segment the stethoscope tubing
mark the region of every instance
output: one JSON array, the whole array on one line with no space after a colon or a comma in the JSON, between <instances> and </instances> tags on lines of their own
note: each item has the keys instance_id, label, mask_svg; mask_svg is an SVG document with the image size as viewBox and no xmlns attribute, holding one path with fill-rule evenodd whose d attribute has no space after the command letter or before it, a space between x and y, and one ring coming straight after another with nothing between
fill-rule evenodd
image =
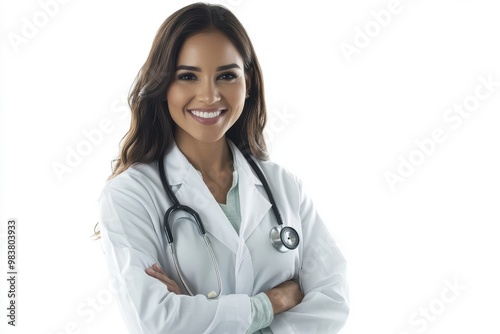
<instances>
[{"instance_id":1,"label":"stethoscope tubing","mask_svg":"<svg viewBox=\"0 0 500 334\"><path fill-rule=\"evenodd\" d=\"M164 189L173 205L165 212L164 219L164 228L170 250L176 270L182 283L189 294L193 296L193 292L189 289L188 285L180 269L174 245L174 238L169 224L170 218L175 211L185 211L193 217L200 233L205 240L205 244L208 250L216 273L218 285L218 293L214 296L210 293L208 299L218 299L222 293L222 282L220 270L217 262L209 239L206 234L201 218L197 212L188 206L180 204L180 203L168 184L164 164L164 157L158 158L158 165L161 181ZM245 158L257 175L263 186L271 204L271 207L276 218L278 225L271 230L270 235L270 239L273 246L280 252L296 249L299 243L299 236L294 228L287 226L283 227L283 221L267 181L263 173L251 156L245 150L243 154ZM285 237L286 233L291 233L292 237Z\"/></svg>"}]
</instances>

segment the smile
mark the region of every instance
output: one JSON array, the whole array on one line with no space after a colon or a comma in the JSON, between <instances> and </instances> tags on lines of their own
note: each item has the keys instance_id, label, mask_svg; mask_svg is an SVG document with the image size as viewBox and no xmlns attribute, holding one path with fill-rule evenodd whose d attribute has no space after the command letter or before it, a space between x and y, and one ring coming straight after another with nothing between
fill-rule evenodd
<instances>
[{"instance_id":1,"label":"smile","mask_svg":"<svg viewBox=\"0 0 500 334\"><path fill-rule=\"evenodd\" d=\"M195 116L200 118L211 119L220 116L223 111L224 110L208 111L190 110L188 111Z\"/></svg>"},{"instance_id":2,"label":"smile","mask_svg":"<svg viewBox=\"0 0 500 334\"><path fill-rule=\"evenodd\" d=\"M189 114L193 117L193 119L200 123L204 125L213 125L218 123L222 118L225 113L226 113L227 109L220 108L200 109L192 109L188 110Z\"/></svg>"}]
</instances>

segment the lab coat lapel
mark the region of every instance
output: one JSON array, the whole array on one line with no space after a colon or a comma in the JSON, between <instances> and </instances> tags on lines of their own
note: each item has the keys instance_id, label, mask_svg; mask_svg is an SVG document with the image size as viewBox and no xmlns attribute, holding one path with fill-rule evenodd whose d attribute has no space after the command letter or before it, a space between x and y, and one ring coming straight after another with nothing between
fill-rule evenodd
<instances>
[{"instance_id":1,"label":"lab coat lapel","mask_svg":"<svg viewBox=\"0 0 500 334\"><path fill-rule=\"evenodd\" d=\"M254 268L250 250L247 246L246 241L261 222L271 207L271 205L265 196L257 188L262 186L261 181L257 178L243 155L236 147L233 143L229 141L232 149L238 176L238 184L240 203L241 224L239 234L240 241L235 266L235 293L252 294L254 285Z\"/></svg>"},{"instance_id":2,"label":"lab coat lapel","mask_svg":"<svg viewBox=\"0 0 500 334\"><path fill-rule=\"evenodd\" d=\"M181 204L188 205L198 213L201 219L207 233L215 238L227 247L232 252L236 254L238 250L238 236L222 210L203 181L202 177L189 162L175 144L165 158L166 171L169 184L174 187L175 194ZM175 192L175 186L179 187L177 192Z\"/></svg>"},{"instance_id":3,"label":"lab coat lapel","mask_svg":"<svg viewBox=\"0 0 500 334\"><path fill-rule=\"evenodd\" d=\"M238 251L238 239L247 240L272 207L266 196L259 191L258 187L262 187L262 183L256 176L243 155L232 141L228 141L232 148L239 178L238 182L241 216L241 225L239 233L239 238L224 213L203 181L202 177L191 164L175 144L165 158L166 173L169 184L173 187L179 202L189 206L198 212L207 232L222 243L236 255Z\"/></svg>"},{"instance_id":4,"label":"lab coat lapel","mask_svg":"<svg viewBox=\"0 0 500 334\"><path fill-rule=\"evenodd\" d=\"M246 241L261 222L265 215L269 212L271 205L267 198L259 191L258 187L263 185L255 175L253 171L243 155L231 141L229 145L232 145L237 165L240 202L241 220L240 236Z\"/></svg>"}]
</instances>

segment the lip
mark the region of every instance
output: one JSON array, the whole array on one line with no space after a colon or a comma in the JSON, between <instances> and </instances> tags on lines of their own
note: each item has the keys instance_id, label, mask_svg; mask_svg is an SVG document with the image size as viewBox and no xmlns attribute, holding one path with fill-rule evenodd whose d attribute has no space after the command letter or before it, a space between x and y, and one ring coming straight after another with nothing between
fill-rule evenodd
<instances>
[{"instance_id":1,"label":"lip","mask_svg":"<svg viewBox=\"0 0 500 334\"><path fill-rule=\"evenodd\" d=\"M207 112L211 112L224 111L228 109L226 108L191 108L187 110L190 111L194 111Z\"/></svg>"},{"instance_id":2,"label":"lip","mask_svg":"<svg viewBox=\"0 0 500 334\"><path fill-rule=\"evenodd\" d=\"M204 125L212 125L218 123L225 114L227 110L228 109L222 108L193 108L187 110L190 116L195 120L200 123ZM207 118L199 117L193 114L192 111L205 112L210 112L214 113L220 111L220 115L212 118Z\"/></svg>"}]
</instances>

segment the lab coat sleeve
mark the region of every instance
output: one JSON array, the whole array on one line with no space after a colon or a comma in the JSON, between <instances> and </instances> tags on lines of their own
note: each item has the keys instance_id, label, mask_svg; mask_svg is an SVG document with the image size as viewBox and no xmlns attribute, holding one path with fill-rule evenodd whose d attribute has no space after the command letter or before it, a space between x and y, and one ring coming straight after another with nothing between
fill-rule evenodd
<instances>
[{"instance_id":1,"label":"lab coat sleeve","mask_svg":"<svg viewBox=\"0 0 500 334\"><path fill-rule=\"evenodd\" d=\"M302 227L302 243L303 243L301 268L299 272L299 279L302 290L305 296L299 305L283 313L276 315L270 327L274 334L295 333L338 333L344 325L349 314L348 291L346 277L346 261L332 238L327 228L315 209L311 200L303 191L301 182L297 181L300 200L300 216Z\"/></svg>"},{"instance_id":2,"label":"lab coat sleeve","mask_svg":"<svg viewBox=\"0 0 500 334\"><path fill-rule=\"evenodd\" d=\"M130 333L137 334L184 333L245 333L251 323L251 309L249 295L223 295L217 300L209 300L203 295L192 296L178 295L167 291L166 285L145 273L146 268L158 262L160 244L153 220L154 214L150 207L151 203L142 196L137 196L121 188L106 187L101 194L100 203L102 241L106 259L112 278L116 279L120 287L116 296L118 306Z\"/></svg>"}]
</instances>

